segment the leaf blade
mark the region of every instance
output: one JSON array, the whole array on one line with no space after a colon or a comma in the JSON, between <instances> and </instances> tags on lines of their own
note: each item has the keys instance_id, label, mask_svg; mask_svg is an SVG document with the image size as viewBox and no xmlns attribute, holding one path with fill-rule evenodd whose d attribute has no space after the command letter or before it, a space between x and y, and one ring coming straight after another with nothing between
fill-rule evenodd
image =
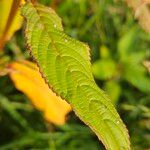
<instances>
[{"instance_id":1,"label":"leaf blade","mask_svg":"<svg viewBox=\"0 0 150 150\"><path fill-rule=\"evenodd\" d=\"M27 19L26 34L27 42L28 46L31 51L32 55L38 64L41 72L49 85L53 87L54 91L67 100L72 106L75 112L79 117L83 121L91 127L98 137L104 144L107 149L130 149L130 147L127 130L121 120L114 107L105 93L97 87L97 86L92 75L88 46L67 36L64 32L58 28L52 20L48 27L48 25L44 25L47 19L46 17L40 18L41 13L36 9L41 5L34 5L30 3L26 3L22 9L22 15ZM42 45L47 45L46 50L44 46L40 49L39 46L42 40L45 43ZM42 32L44 32L44 36L40 37ZM31 21L36 19L36 23ZM50 16L53 14L49 13L47 14ZM108 134L107 130L111 131ZM61 79L65 80L60 82ZM47 53L43 55L41 53ZM33 16L30 14L33 13ZM58 17L56 13L57 18ZM113 125L113 127L110 126Z\"/></svg>"}]
</instances>

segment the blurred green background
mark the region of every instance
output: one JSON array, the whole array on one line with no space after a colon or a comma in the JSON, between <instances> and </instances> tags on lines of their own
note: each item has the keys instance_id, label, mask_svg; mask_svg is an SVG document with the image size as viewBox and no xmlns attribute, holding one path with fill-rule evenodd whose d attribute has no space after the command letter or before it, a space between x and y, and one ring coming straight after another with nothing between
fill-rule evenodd
<instances>
[{"instance_id":1,"label":"blurred green background","mask_svg":"<svg viewBox=\"0 0 150 150\"><path fill-rule=\"evenodd\" d=\"M145 61L150 61L150 35L142 30L134 18L132 11L127 6L125 2L120 0L61 0L57 1L43 0L39 0L40 3L53 7L62 19L65 31L69 35L86 43L91 47L91 51L93 73L95 77L97 84L108 93L127 127L131 138L132 150L146 150L150 149L150 75L147 68L143 66ZM73 112L68 115L68 120L66 124L62 126L56 126L45 121L40 112L35 109L30 102L27 97L17 90L12 83L8 76L0 77L0 150L5 150L40 149L44 150L48 149L53 150L103 150L104 148L92 131L77 118ZM22 55L27 58L30 58L24 47L24 40L21 28L5 46L5 59L15 60ZM14 47L19 48L19 53L15 54Z\"/></svg>"}]
</instances>

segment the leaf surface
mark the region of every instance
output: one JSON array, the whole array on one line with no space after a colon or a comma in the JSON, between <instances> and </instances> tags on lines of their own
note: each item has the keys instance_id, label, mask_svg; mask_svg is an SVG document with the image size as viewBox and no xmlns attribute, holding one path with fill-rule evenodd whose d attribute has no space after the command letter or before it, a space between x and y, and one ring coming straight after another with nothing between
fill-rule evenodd
<instances>
[{"instance_id":1,"label":"leaf surface","mask_svg":"<svg viewBox=\"0 0 150 150\"><path fill-rule=\"evenodd\" d=\"M107 149L116 150L126 150L130 149L130 144L127 130L107 95L100 89L98 87L95 82L92 74L89 51L89 47L83 43L76 40L70 37L65 34L62 27L61 20L54 11L50 8L45 7L41 5L28 2L23 6L22 11L23 16L26 18L26 29L25 33L28 47L31 51L31 54L38 64L41 72L47 83L52 87L54 91L68 102L70 103L77 116L89 126L95 132L98 137L103 143Z\"/></svg>"},{"instance_id":2,"label":"leaf surface","mask_svg":"<svg viewBox=\"0 0 150 150\"><path fill-rule=\"evenodd\" d=\"M21 62L14 62L10 64L10 70L11 68L10 76L13 81L15 84L16 88L26 94L30 99L37 109L38 109L44 113L44 116L46 120L55 124L60 125L64 124L65 122L65 117L67 113L71 111L71 107L70 106L67 102L63 100L50 90L47 84L45 84L44 80L41 76L37 67L34 63L27 61L23 61Z\"/></svg>"}]
</instances>

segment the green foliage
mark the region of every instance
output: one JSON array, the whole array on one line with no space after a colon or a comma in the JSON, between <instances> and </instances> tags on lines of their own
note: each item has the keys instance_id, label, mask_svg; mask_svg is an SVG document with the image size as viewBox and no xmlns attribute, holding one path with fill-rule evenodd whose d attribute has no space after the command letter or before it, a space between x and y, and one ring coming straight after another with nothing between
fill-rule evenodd
<instances>
[{"instance_id":1,"label":"green foliage","mask_svg":"<svg viewBox=\"0 0 150 150\"><path fill-rule=\"evenodd\" d=\"M95 0L91 1L83 0L65 0L61 1L51 0L38 0L40 3L47 4L47 6L52 6L61 17L62 18L65 32L73 37L89 44L91 48L92 64L100 60L108 58L116 64L117 74L111 78L103 79L96 78L97 84L107 92L115 104L116 108L127 126L131 139L131 143L132 149L139 150L150 149L150 94L144 90L142 90L133 84L124 77L124 73L131 78L136 78L142 72L142 77L149 79L150 77L147 71L142 65L144 60L149 61L150 57L149 46L150 48L150 36L144 32L142 30L134 19L131 10L128 9L126 4L124 1L114 0ZM4 149L8 150L13 149L47 149L64 150L68 149L75 150L104 150L103 145L98 141L96 137L87 126L86 126L72 113L67 116L67 122L65 126L56 126L44 121L41 114L35 109L33 107L28 98L18 91L7 76L0 77L0 92L1 96L0 101L7 100L7 105L13 105L13 110L8 111L5 105L0 104L0 149ZM14 60L22 58L30 58L24 47L24 41L21 30L16 33L11 40L5 47L3 53L0 57L0 76L1 74L1 68L4 68L5 64L8 60ZM127 50L127 54L122 50L123 55L126 54L126 56L122 56L118 50L119 44L130 32L135 32L128 42L131 43L130 50ZM28 123L27 128L21 125L21 123L11 111L15 110ZM142 79L139 78L137 83L145 88ZM128 43L126 42L122 42L122 47L127 47ZM136 72L132 73L136 67ZM126 60L126 63L125 63L121 60ZM130 57L130 61L126 59Z\"/></svg>"},{"instance_id":2,"label":"green foliage","mask_svg":"<svg viewBox=\"0 0 150 150\"><path fill-rule=\"evenodd\" d=\"M43 75L46 79L46 80L56 93L67 100L72 106L75 112L84 122L90 126L104 144L107 149L112 149L116 150L123 149L130 149L130 147L127 130L126 129L115 109L108 98L103 91L98 88L94 81L93 77L92 77L88 46L67 36L63 31L60 18L56 15L54 11L48 8L38 4L34 5L31 3L27 3L22 9L22 15L26 18L27 22L25 34L26 34L27 42L28 46L31 51L32 55L37 62Z\"/></svg>"},{"instance_id":3,"label":"green foliage","mask_svg":"<svg viewBox=\"0 0 150 150\"><path fill-rule=\"evenodd\" d=\"M150 91L150 79L148 75L147 77L147 72L141 62L146 58L146 52L137 50L138 51L132 51L136 48L137 48L139 47L135 46L138 37L137 36L138 28L136 27L134 27L118 41L117 47L118 49L117 50L119 58L117 60L113 58L109 52L110 50L107 49L102 47L100 50L100 55L101 59L94 62L93 67L93 72L95 76L95 78L102 80L112 79L110 80L119 79L120 77L124 80L127 81L140 90L144 92L149 93Z\"/></svg>"},{"instance_id":4,"label":"green foliage","mask_svg":"<svg viewBox=\"0 0 150 150\"><path fill-rule=\"evenodd\" d=\"M104 59L96 61L93 65L93 72L95 76L97 79L101 79L103 80L112 78L116 73L116 66L115 62L112 61L114 60L108 59Z\"/></svg>"},{"instance_id":5,"label":"green foliage","mask_svg":"<svg viewBox=\"0 0 150 150\"><path fill-rule=\"evenodd\" d=\"M120 96L121 92L121 87L120 86L116 81L110 80L111 81L107 81L105 84L104 90L105 89L107 91L109 96L110 96L113 103L116 104Z\"/></svg>"}]
</instances>

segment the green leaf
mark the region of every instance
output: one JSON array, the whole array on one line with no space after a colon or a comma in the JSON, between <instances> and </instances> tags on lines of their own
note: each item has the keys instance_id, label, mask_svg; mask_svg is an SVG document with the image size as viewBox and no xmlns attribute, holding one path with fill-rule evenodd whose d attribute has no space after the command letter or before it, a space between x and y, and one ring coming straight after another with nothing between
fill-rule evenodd
<instances>
[{"instance_id":1,"label":"green leaf","mask_svg":"<svg viewBox=\"0 0 150 150\"><path fill-rule=\"evenodd\" d=\"M111 78L117 74L117 71L115 62L111 59L102 59L97 61L93 64L93 65L92 67L94 76L98 79L102 80L106 80Z\"/></svg>"},{"instance_id":2,"label":"green leaf","mask_svg":"<svg viewBox=\"0 0 150 150\"><path fill-rule=\"evenodd\" d=\"M115 104L116 104L120 96L121 92L121 88L119 84L118 85L117 81L109 80L111 81L106 82L105 84L105 88L111 99L114 105Z\"/></svg>"},{"instance_id":3,"label":"green leaf","mask_svg":"<svg viewBox=\"0 0 150 150\"><path fill-rule=\"evenodd\" d=\"M128 60L128 62L124 63L124 69L123 78L127 80L129 82L134 86L143 92L148 93L150 93L150 79L148 75L146 75L146 71L144 67L142 65L134 63L133 58L132 60Z\"/></svg>"},{"instance_id":4,"label":"green leaf","mask_svg":"<svg viewBox=\"0 0 150 150\"><path fill-rule=\"evenodd\" d=\"M0 107L6 110L13 119L17 121L20 125L26 129L30 129L27 122L21 115L22 114L19 114L15 107L13 102L10 102L7 98L0 94Z\"/></svg>"},{"instance_id":5,"label":"green leaf","mask_svg":"<svg viewBox=\"0 0 150 150\"><path fill-rule=\"evenodd\" d=\"M28 47L31 51L32 56L33 56L37 63L43 76L50 87L52 87L54 91L68 102L70 103L78 117L85 122L95 132L98 137L103 143L107 149L116 150L126 150L130 149L130 145L128 133L126 128L119 116L117 112L111 102L103 91L99 89L94 80L92 73L88 46L66 35L63 31L62 27L61 20L53 10L38 4L33 5L29 2L23 6L22 11L23 16L26 18L26 29L25 34L27 39L27 43Z\"/></svg>"},{"instance_id":6,"label":"green leaf","mask_svg":"<svg viewBox=\"0 0 150 150\"><path fill-rule=\"evenodd\" d=\"M141 51L143 52L132 53L124 60L123 65L123 70L122 77L134 86L143 92L148 93L150 92L150 79L149 74L148 76L146 70L142 64L142 63L144 60L146 55L145 52Z\"/></svg>"},{"instance_id":7,"label":"green leaf","mask_svg":"<svg viewBox=\"0 0 150 150\"><path fill-rule=\"evenodd\" d=\"M110 58L110 53L108 48L104 45L103 44L100 48L100 56L103 60L104 59Z\"/></svg>"},{"instance_id":8,"label":"green leaf","mask_svg":"<svg viewBox=\"0 0 150 150\"><path fill-rule=\"evenodd\" d=\"M136 45L137 34L139 33L137 33L138 31L136 27L132 28L126 33L126 34L121 37L121 38L118 42L118 50L120 57L120 58L123 62L124 59L128 58L129 55L134 48L135 50L134 46Z\"/></svg>"}]
</instances>

